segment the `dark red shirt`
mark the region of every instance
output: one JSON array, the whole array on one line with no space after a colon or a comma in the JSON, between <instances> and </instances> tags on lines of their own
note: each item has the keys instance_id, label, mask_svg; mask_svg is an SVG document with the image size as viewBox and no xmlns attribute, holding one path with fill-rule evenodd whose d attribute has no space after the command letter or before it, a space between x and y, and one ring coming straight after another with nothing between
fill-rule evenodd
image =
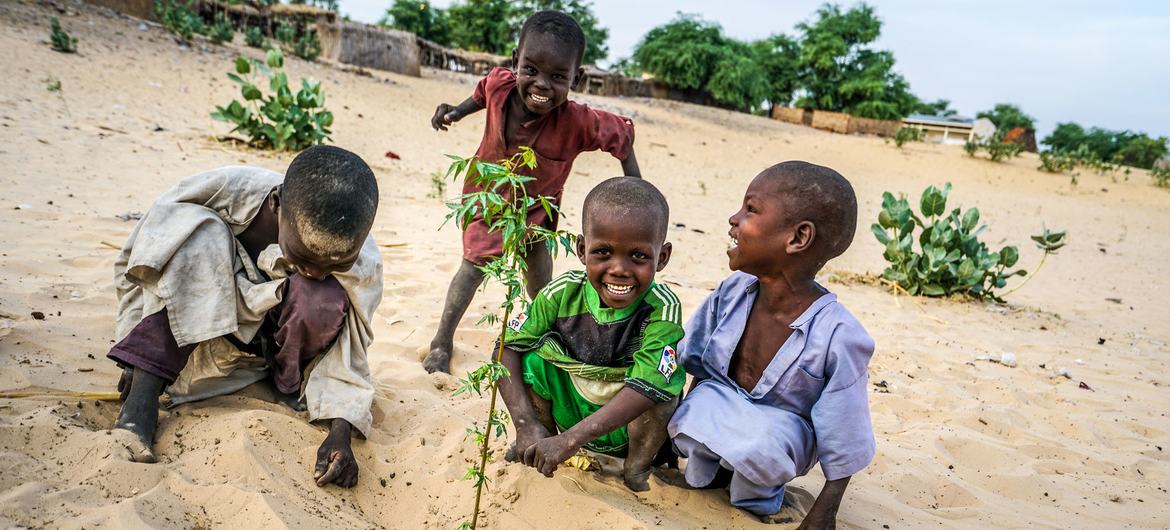
<instances>
[{"instance_id":1,"label":"dark red shirt","mask_svg":"<svg viewBox=\"0 0 1170 530\"><path fill-rule=\"evenodd\" d=\"M494 162L506 159L518 152L520 146L532 147L537 157L537 167L533 170L522 169L516 172L536 177L525 187L529 196L549 196L559 205L564 186L575 159L581 152L603 150L623 161L630 155L634 139L634 127L630 119L568 100L544 116L520 125L511 144L505 138L507 103L516 86L516 75L509 68L497 67L478 82L472 97L486 112L486 126L476 157L482 160ZM487 233L487 227L481 222L475 222L465 228L463 239L464 258L480 265L485 257L498 256L501 251L500 235ZM557 219L548 219L540 207L529 212L529 223L555 228ZM463 193L481 191L465 179Z\"/></svg>"}]
</instances>

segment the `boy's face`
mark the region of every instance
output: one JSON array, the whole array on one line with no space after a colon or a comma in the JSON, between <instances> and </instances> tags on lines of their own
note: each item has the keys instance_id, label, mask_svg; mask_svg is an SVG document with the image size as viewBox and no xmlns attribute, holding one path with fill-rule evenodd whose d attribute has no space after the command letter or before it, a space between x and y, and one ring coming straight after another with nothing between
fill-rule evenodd
<instances>
[{"instance_id":1,"label":"boy's face","mask_svg":"<svg viewBox=\"0 0 1170 530\"><path fill-rule=\"evenodd\" d=\"M579 51L572 46L550 35L536 32L526 36L521 48L513 52L513 62L517 78L517 89L527 110L533 114L544 115L566 102L569 92L583 72L579 64Z\"/></svg>"},{"instance_id":2,"label":"boy's face","mask_svg":"<svg viewBox=\"0 0 1170 530\"><path fill-rule=\"evenodd\" d=\"M323 255L310 249L299 232L293 217L283 208L278 208L278 243L285 259L296 273L311 279L320 280L331 274L348 271L356 263L365 237L360 238L348 245L349 250L344 250L332 255Z\"/></svg>"},{"instance_id":3,"label":"boy's face","mask_svg":"<svg viewBox=\"0 0 1170 530\"><path fill-rule=\"evenodd\" d=\"M656 272L664 269L671 255L671 243L662 241L663 235L658 233L657 222L647 222L636 215L616 216L603 213L591 217L577 243L577 255L585 267L588 279L606 306L617 309L629 306L650 287Z\"/></svg>"},{"instance_id":4,"label":"boy's face","mask_svg":"<svg viewBox=\"0 0 1170 530\"><path fill-rule=\"evenodd\" d=\"M788 206L777 190L777 183L761 174L756 177L748 187L740 210L729 218L731 246L727 251L730 269L746 272L757 276L774 270L786 263L795 252L803 251L808 244L803 239L812 225L805 220L794 224L789 218Z\"/></svg>"}]
</instances>

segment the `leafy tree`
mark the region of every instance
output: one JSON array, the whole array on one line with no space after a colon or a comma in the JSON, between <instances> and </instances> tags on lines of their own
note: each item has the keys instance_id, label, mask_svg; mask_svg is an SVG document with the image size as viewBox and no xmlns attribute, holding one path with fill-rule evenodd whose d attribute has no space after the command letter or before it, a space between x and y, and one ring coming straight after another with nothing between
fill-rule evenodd
<instances>
[{"instance_id":1,"label":"leafy tree","mask_svg":"<svg viewBox=\"0 0 1170 530\"><path fill-rule=\"evenodd\" d=\"M451 31L451 41L454 46L468 50L499 54L509 54L516 43L515 35L516 29L513 24L513 7L508 0L467 0L464 2L452 5L448 11Z\"/></svg>"},{"instance_id":2,"label":"leafy tree","mask_svg":"<svg viewBox=\"0 0 1170 530\"><path fill-rule=\"evenodd\" d=\"M563 12L574 18L581 27L586 38L586 49L584 55L583 64L594 64L608 55L608 41L609 29L600 26L598 20L592 10L591 2L578 0L522 0L515 8L513 21L518 40L519 30L525 19L536 12L543 10L554 10Z\"/></svg>"},{"instance_id":3,"label":"leafy tree","mask_svg":"<svg viewBox=\"0 0 1170 530\"><path fill-rule=\"evenodd\" d=\"M750 43L755 59L763 70L767 80L767 93L765 97L770 103L772 107L789 104L793 99L795 93L799 86L798 69L798 62L800 50L799 43L794 39L784 34L778 34Z\"/></svg>"},{"instance_id":4,"label":"leafy tree","mask_svg":"<svg viewBox=\"0 0 1170 530\"><path fill-rule=\"evenodd\" d=\"M1087 130L1077 123L1058 123L1050 135L1040 143L1049 147L1050 152L1068 155L1076 152L1079 160L1090 162L1087 158L1094 158L1099 162L1109 162L1148 169L1159 159L1167 155L1170 150L1167 137L1153 138L1144 133L1136 133L1129 131L1115 131L1094 127Z\"/></svg>"},{"instance_id":5,"label":"leafy tree","mask_svg":"<svg viewBox=\"0 0 1170 530\"><path fill-rule=\"evenodd\" d=\"M987 118L995 124L998 132L1005 133L1015 128L1034 129L1034 118L1026 114L1016 105L1012 104L1001 103L995 105L992 110L979 112L976 115L977 118Z\"/></svg>"},{"instance_id":6,"label":"leafy tree","mask_svg":"<svg viewBox=\"0 0 1170 530\"><path fill-rule=\"evenodd\" d=\"M933 116L948 117L955 116L958 112L950 107L950 100L944 99L938 99L933 102L918 101L912 111L914 113L924 114Z\"/></svg>"},{"instance_id":7,"label":"leafy tree","mask_svg":"<svg viewBox=\"0 0 1170 530\"><path fill-rule=\"evenodd\" d=\"M704 89L711 77L715 66L723 56L726 40L717 24L705 21L693 15L679 13L673 21L650 30L634 50L633 59L643 71L650 73L669 86L684 89Z\"/></svg>"},{"instance_id":8,"label":"leafy tree","mask_svg":"<svg viewBox=\"0 0 1170 530\"><path fill-rule=\"evenodd\" d=\"M446 10L433 7L429 1L407 0L395 0L377 24L410 32L444 46L449 46L451 42L451 35L450 21Z\"/></svg>"},{"instance_id":9,"label":"leafy tree","mask_svg":"<svg viewBox=\"0 0 1170 530\"><path fill-rule=\"evenodd\" d=\"M728 41L720 54L721 58L715 66L706 88L717 102L742 110L751 111L760 105L771 94L768 74L749 46L737 41Z\"/></svg>"},{"instance_id":10,"label":"leafy tree","mask_svg":"<svg viewBox=\"0 0 1170 530\"><path fill-rule=\"evenodd\" d=\"M845 112L860 116L881 119L898 119L909 113L918 101L909 91L909 85L901 75L893 71L894 58L891 52L873 50L867 47L880 36L881 22L872 7L862 3L843 12L839 6L828 3L817 10L815 21L798 24L797 29L801 33L800 52L798 63L800 81L805 94L796 104L805 108Z\"/></svg>"}]
</instances>

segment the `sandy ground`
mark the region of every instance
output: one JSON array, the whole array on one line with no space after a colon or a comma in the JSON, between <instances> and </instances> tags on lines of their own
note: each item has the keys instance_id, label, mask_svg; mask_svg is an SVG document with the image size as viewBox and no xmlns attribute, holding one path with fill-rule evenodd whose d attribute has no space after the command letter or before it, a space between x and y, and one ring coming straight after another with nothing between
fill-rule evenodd
<instances>
[{"instance_id":1,"label":"sandy ground","mask_svg":"<svg viewBox=\"0 0 1170 530\"><path fill-rule=\"evenodd\" d=\"M428 70L421 79L387 74L364 76L290 58L289 76L321 79L336 120L333 142L361 154L376 169L383 195L374 235L384 246L386 295L375 323L377 340L369 355L377 387L375 433L354 445L362 469L355 489L315 488L309 471L323 432L254 391L175 408L161 418L156 466L127 463L109 432L117 404L50 396L61 391L112 391L118 370L103 356L112 341L115 304L110 270L117 250L134 225L115 216L146 209L155 196L183 176L221 165L243 163L283 170L291 157L235 149L211 139L229 128L207 117L213 105L229 102L236 88L225 76L239 47L179 46L164 31L78 3L61 21L81 42L79 55L59 55L47 47L49 8L36 2L0 2L0 48L5 49L0 88L0 364L0 390L42 390L51 397L0 400L0 525L39 527L342 527L453 528L470 513L474 490L461 478L473 452L463 429L484 414L486 399L450 396L455 378L424 373L417 361L435 326L447 283L459 260L458 232L450 226L438 231L445 208L432 194L431 174L444 168L444 153L471 154L480 138L482 117L471 118L446 133L431 132L427 121L437 102L457 102L469 94L476 79ZM736 210L747 183L760 169L785 159L804 159L833 166L852 180L859 194L862 225L851 251L833 263L823 279L867 326L879 346L869 370L878 456L851 484L839 518L846 528L1163 527L1170 525L1170 394L1167 367L1170 192L1152 187L1147 176L1083 176L1075 189L1065 177L1037 172L1034 154L1001 164L967 158L959 148L917 144L900 151L878 139L834 135L754 117L662 101L580 97L591 104L632 116L638 124L637 152L644 174L662 188L673 206L675 258L661 276L692 309L726 274L726 218ZM991 245L1019 244L1024 266L1034 267L1041 255L1026 239L1043 225L1070 230L1070 242L1008 306L892 296L890 290L846 279L882 271L881 249L868 230L885 190L917 196L927 184L954 183L951 205L980 206ZM552 480L515 465L492 464L485 520L491 528L755 528L760 523L728 505L726 493L685 491L656 482L653 491L637 495L622 488L616 462L606 461L600 473L561 469ZM601 153L579 158L566 193L566 227L579 227L580 202L591 185L620 171L618 163ZM492 333L473 324L501 292L492 288L479 297L459 331L454 369L460 374L484 359ZM1011 368L978 359L1008 351L1016 353L1020 366ZM816 471L794 484L814 496L823 483ZM46 90L49 77L62 81L61 93ZM1052 376L1061 366L1071 371L1071 380ZM577 265L561 258L557 271Z\"/></svg>"}]
</instances>

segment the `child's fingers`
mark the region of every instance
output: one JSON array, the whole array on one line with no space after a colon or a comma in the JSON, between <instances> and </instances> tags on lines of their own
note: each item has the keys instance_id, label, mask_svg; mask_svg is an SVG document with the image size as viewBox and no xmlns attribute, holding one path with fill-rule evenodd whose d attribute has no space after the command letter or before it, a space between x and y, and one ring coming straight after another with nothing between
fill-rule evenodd
<instances>
[{"instance_id":1,"label":"child's fingers","mask_svg":"<svg viewBox=\"0 0 1170 530\"><path fill-rule=\"evenodd\" d=\"M536 455L535 445L529 445L524 451L522 457L522 461L524 465L529 466L535 467L535 463Z\"/></svg>"}]
</instances>

